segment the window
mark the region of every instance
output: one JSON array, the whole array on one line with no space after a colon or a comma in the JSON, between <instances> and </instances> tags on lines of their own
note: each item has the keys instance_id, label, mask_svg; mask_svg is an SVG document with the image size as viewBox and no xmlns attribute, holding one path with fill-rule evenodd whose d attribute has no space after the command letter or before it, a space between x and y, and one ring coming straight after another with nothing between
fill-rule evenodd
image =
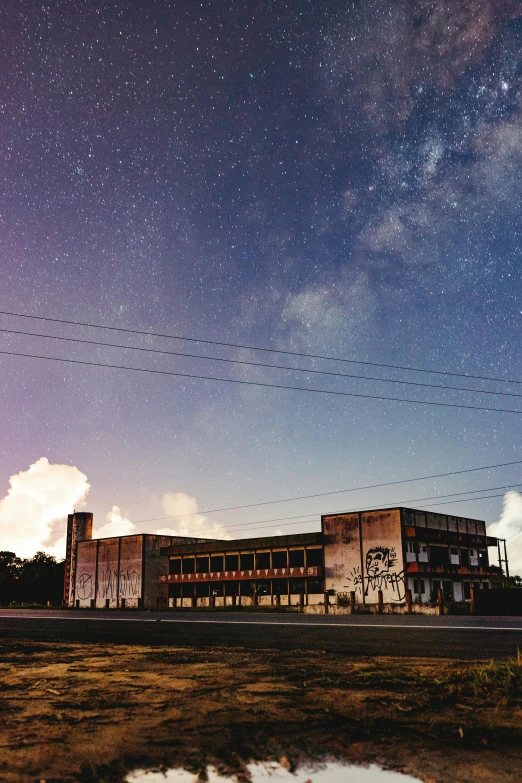
<instances>
[{"instance_id":1,"label":"window","mask_svg":"<svg viewBox=\"0 0 522 783\"><path fill-rule=\"evenodd\" d=\"M312 567L321 567L323 564L323 552L322 548L307 548L306 551L306 565Z\"/></svg>"},{"instance_id":2,"label":"window","mask_svg":"<svg viewBox=\"0 0 522 783\"><path fill-rule=\"evenodd\" d=\"M223 596L223 583L221 582L211 582L210 585L210 595L215 597L218 596Z\"/></svg>"},{"instance_id":3,"label":"window","mask_svg":"<svg viewBox=\"0 0 522 783\"><path fill-rule=\"evenodd\" d=\"M239 595L239 581L230 581L225 583L225 596L235 596Z\"/></svg>"},{"instance_id":4,"label":"window","mask_svg":"<svg viewBox=\"0 0 522 783\"><path fill-rule=\"evenodd\" d=\"M190 557L188 558L183 558L182 565L182 574L190 574L194 573L195 569L195 557Z\"/></svg>"},{"instance_id":5,"label":"window","mask_svg":"<svg viewBox=\"0 0 522 783\"><path fill-rule=\"evenodd\" d=\"M324 592L324 581L321 579L307 579L307 592L310 594L319 594Z\"/></svg>"},{"instance_id":6,"label":"window","mask_svg":"<svg viewBox=\"0 0 522 783\"><path fill-rule=\"evenodd\" d=\"M453 601L454 596L453 593L453 587L452 582L443 581L442 585L444 601L448 602Z\"/></svg>"},{"instance_id":7,"label":"window","mask_svg":"<svg viewBox=\"0 0 522 783\"><path fill-rule=\"evenodd\" d=\"M453 565L459 565L460 561L459 556L459 551L457 547L450 547L450 563Z\"/></svg>"},{"instance_id":8,"label":"window","mask_svg":"<svg viewBox=\"0 0 522 783\"><path fill-rule=\"evenodd\" d=\"M428 545L424 543L419 543L418 562L422 562L427 563L428 561Z\"/></svg>"},{"instance_id":9,"label":"window","mask_svg":"<svg viewBox=\"0 0 522 783\"><path fill-rule=\"evenodd\" d=\"M252 581L242 581L240 585L241 595L246 596L253 596L255 591L255 583Z\"/></svg>"},{"instance_id":10,"label":"window","mask_svg":"<svg viewBox=\"0 0 522 783\"><path fill-rule=\"evenodd\" d=\"M489 583L487 582L483 582L482 585L482 589L486 590L489 589Z\"/></svg>"},{"instance_id":11,"label":"window","mask_svg":"<svg viewBox=\"0 0 522 783\"><path fill-rule=\"evenodd\" d=\"M239 558L238 554L231 554L229 555L225 555L225 571L237 571L239 567Z\"/></svg>"},{"instance_id":12,"label":"window","mask_svg":"<svg viewBox=\"0 0 522 783\"><path fill-rule=\"evenodd\" d=\"M181 584L169 584L168 587L168 597L171 598L180 598L181 596Z\"/></svg>"},{"instance_id":13,"label":"window","mask_svg":"<svg viewBox=\"0 0 522 783\"><path fill-rule=\"evenodd\" d=\"M181 559L179 558L177 559L170 559L169 564L169 574L173 575L176 574L181 574Z\"/></svg>"},{"instance_id":14,"label":"window","mask_svg":"<svg viewBox=\"0 0 522 783\"><path fill-rule=\"evenodd\" d=\"M464 582L463 584L464 596L465 600L470 600L471 596L471 587L469 582Z\"/></svg>"},{"instance_id":15,"label":"window","mask_svg":"<svg viewBox=\"0 0 522 783\"><path fill-rule=\"evenodd\" d=\"M267 596L265 595L270 595L270 582L268 581L258 581L256 584L256 591L258 595Z\"/></svg>"},{"instance_id":16,"label":"window","mask_svg":"<svg viewBox=\"0 0 522 783\"><path fill-rule=\"evenodd\" d=\"M220 572L224 571L224 560L223 555L219 555L215 556L210 556L210 572Z\"/></svg>"},{"instance_id":17,"label":"window","mask_svg":"<svg viewBox=\"0 0 522 783\"><path fill-rule=\"evenodd\" d=\"M254 565L254 553L240 553L240 570L253 570L255 566Z\"/></svg>"},{"instance_id":18,"label":"window","mask_svg":"<svg viewBox=\"0 0 522 783\"><path fill-rule=\"evenodd\" d=\"M424 594L425 590L425 580L414 580L414 587L413 592L416 594Z\"/></svg>"},{"instance_id":19,"label":"window","mask_svg":"<svg viewBox=\"0 0 522 783\"><path fill-rule=\"evenodd\" d=\"M487 568L489 565L488 551L479 551L479 565L484 568Z\"/></svg>"},{"instance_id":20,"label":"window","mask_svg":"<svg viewBox=\"0 0 522 783\"><path fill-rule=\"evenodd\" d=\"M415 542L409 541L406 544L406 558L407 562L416 562L416 546Z\"/></svg>"},{"instance_id":21,"label":"window","mask_svg":"<svg viewBox=\"0 0 522 783\"><path fill-rule=\"evenodd\" d=\"M287 554L286 550L284 551L274 551L272 554L272 568L287 568Z\"/></svg>"},{"instance_id":22,"label":"window","mask_svg":"<svg viewBox=\"0 0 522 783\"><path fill-rule=\"evenodd\" d=\"M182 591L182 598L190 598L194 597L194 584L183 584L181 585Z\"/></svg>"},{"instance_id":23,"label":"window","mask_svg":"<svg viewBox=\"0 0 522 783\"><path fill-rule=\"evenodd\" d=\"M448 564L448 559L449 551L447 547L438 546L432 545L430 549L430 562L435 566L444 566Z\"/></svg>"},{"instance_id":24,"label":"window","mask_svg":"<svg viewBox=\"0 0 522 783\"><path fill-rule=\"evenodd\" d=\"M288 595L288 579L274 579L272 582L273 595Z\"/></svg>"},{"instance_id":25,"label":"window","mask_svg":"<svg viewBox=\"0 0 522 783\"><path fill-rule=\"evenodd\" d=\"M209 573L209 555L196 558L196 573Z\"/></svg>"},{"instance_id":26,"label":"window","mask_svg":"<svg viewBox=\"0 0 522 783\"><path fill-rule=\"evenodd\" d=\"M461 549L460 552L461 564L464 566L469 566L469 553L468 549Z\"/></svg>"},{"instance_id":27,"label":"window","mask_svg":"<svg viewBox=\"0 0 522 783\"><path fill-rule=\"evenodd\" d=\"M289 550L289 565L291 568L300 567L304 567L304 549L297 550Z\"/></svg>"},{"instance_id":28,"label":"window","mask_svg":"<svg viewBox=\"0 0 522 783\"><path fill-rule=\"evenodd\" d=\"M204 582L199 582L201 583L196 583L195 587L195 591L196 597L209 597L209 584Z\"/></svg>"},{"instance_id":29,"label":"window","mask_svg":"<svg viewBox=\"0 0 522 783\"><path fill-rule=\"evenodd\" d=\"M256 554L256 569L270 569L270 552L260 552Z\"/></svg>"},{"instance_id":30,"label":"window","mask_svg":"<svg viewBox=\"0 0 522 783\"><path fill-rule=\"evenodd\" d=\"M305 591L305 579L290 579L290 592L293 594L303 594Z\"/></svg>"}]
</instances>

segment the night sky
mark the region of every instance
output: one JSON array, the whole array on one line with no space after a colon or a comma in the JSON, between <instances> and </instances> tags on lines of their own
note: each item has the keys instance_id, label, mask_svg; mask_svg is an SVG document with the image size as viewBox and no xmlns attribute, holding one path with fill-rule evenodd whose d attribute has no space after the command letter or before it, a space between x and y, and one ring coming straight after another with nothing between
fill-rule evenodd
<instances>
[{"instance_id":1,"label":"night sky","mask_svg":"<svg viewBox=\"0 0 522 783\"><path fill-rule=\"evenodd\" d=\"M1 315L0 328L236 359L522 395L521 311L522 189L522 8L517 0L358 0L346 2L107 0L4 0L0 13L0 310L379 363L517 380L511 384L413 372L126 334ZM260 521L389 503L476 489L522 484L521 465L408 485L210 515L149 522L143 520L521 460L522 415L261 388L0 355L0 545L27 555L42 547L61 554L65 513L75 505L92 511L101 532L209 529L208 535L240 536L238 526L259 521L259 533L318 529L314 519L302 525ZM522 399L300 373L79 344L0 332L0 350L227 378L522 411ZM502 496L435 509L496 522L502 511ZM522 499L512 496L514 535L522 524Z\"/></svg>"}]
</instances>

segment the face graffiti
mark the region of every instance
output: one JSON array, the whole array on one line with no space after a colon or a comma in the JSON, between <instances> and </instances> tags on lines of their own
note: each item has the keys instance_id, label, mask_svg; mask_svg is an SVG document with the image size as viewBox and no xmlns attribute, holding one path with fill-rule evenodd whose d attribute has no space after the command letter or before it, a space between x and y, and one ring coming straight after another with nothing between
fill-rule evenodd
<instances>
[{"instance_id":1,"label":"face graffiti","mask_svg":"<svg viewBox=\"0 0 522 783\"><path fill-rule=\"evenodd\" d=\"M378 591L383 590L385 601L398 602L404 600L404 571L395 572L394 567L397 561L395 549L382 546L376 546L367 550L365 558L365 576L361 575L359 567L354 568L347 577L348 583L345 587L356 592L361 599L364 591L364 598L375 599Z\"/></svg>"},{"instance_id":2,"label":"face graffiti","mask_svg":"<svg viewBox=\"0 0 522 783\"><path fill-rule=\"evenodd\" d=\"M389 572L390 566L390 550L385 547L376 547L369 549L366 555L366 571L369 577L376 577Z\"/></svg>"}]
</instances>

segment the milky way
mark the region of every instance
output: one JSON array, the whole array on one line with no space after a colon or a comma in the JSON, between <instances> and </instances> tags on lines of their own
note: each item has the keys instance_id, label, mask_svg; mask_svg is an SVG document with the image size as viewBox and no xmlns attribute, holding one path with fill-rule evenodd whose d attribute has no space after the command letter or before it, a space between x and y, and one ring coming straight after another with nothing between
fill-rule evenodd
<instances>
[{"instance_id":1,"label":"milky way","mask_svg":"<svg viewBox=\"0 0 522 783\"><path fill-rule=\"evenodd\" d=\"M358 0L354 2L141 0L122 2L4 0L0 14L2 37L0 79L1 202L0 207L0 310L354 359L522 381L521 337L522 155L522 10L515 0ZM308 394L78 366L0 355L0 498L7 492L9 478L45 456L51 464L76 465L92 485L87 503L102 522L115 506L131 521L162 516L162 498L185 492L203 510L292 495L515 460L519 455L522 416ZM341 379L74 344L0 332L0 350L290 385L520 410L522 400L353 379ZM200 354L522 394L522 386L341 364L112 333L1 315L0 327ZM219 523L230 524L420 498L433 494L522 482L521 470L513 469L383 491L220 516ZM502 498L451 505L454 512L497 520Z\"/></svg>"}]
</instances>

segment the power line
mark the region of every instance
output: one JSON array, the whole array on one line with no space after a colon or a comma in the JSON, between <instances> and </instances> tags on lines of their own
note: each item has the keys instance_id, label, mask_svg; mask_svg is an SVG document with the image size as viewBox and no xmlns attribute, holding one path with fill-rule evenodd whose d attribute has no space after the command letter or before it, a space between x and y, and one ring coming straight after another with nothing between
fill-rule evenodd
<instances>
[{"instance_id":1,"label":"power line","mask_svg":"<svg viewBox=\"0 0 522 783\"><path fill-rule=\"evenodd\" d=\"M281 503L321 497L338 494L343 494L358 491L381 488L402 484L470 473L522 464L522 460L511 462L454 471L444 473L406 479L333 491L278 499L218 509L212 509L181 515L138 520L133 524L140 524L148 522L183 518L213 513L219 513Z\"/></svg>"},{"instance_id":2,"label":"power line","mask_svg":"<svg viewBox=\"0 0 522 783\"><path fill-rule=\"evenodd\" d=\"M267 388L283 389L287 390L336 396L371 399L406 403L418 405L427 405L439 407L486 411L522 415L522 411L511 409L500 409L482 406L464 405L464 404L414 400L406 398L397 398L385 396L333 390L326 390L269 383L264 382L222 378L185 373L152 369L140 368L110 364L29 354L2 350L0 354L21 357L88 366L99 367L161 375L187 378Z\"/></svg>"},{"instance_id":3,"label":"power line","mask_svg":"<svg viewBox=\"0 0 522 783\"><path fill-rule=\"evenodd\" d=\"M300 357L386 368L465 378L479 380L486 380L505 383L522 384L522 380L514 380L494 377L460 373L440 370L432 370L416 367L396 365L365 361L321 355L241 344L230 343L178 335L169 334L83 322L5 311L0 311L0 315L5 315L70 325L109 330L132 334L164 338L227 347Z\"/></svg>"},{"instance_id":4,"label":"power line","mask_svg":"<svg viewBox=\"0 0 522 783\"><path fill-rule=\"evenodd\" d=\"M305 368L277 365L266 363L194 354L182 352L119 344L115 344L92 340L67 337L0 328L0 333L41 338L83 344L171 356L188 358L254 367L267 368L301 373L322 375L334 377L373 381L418 387L500 396L522 398L522 394L468 388L437 384L391 379L386 378Z\"/></svg>"},{"instance_id":5,"label":"power line","mask_svg":"<svg viewBox=\"0 0 522 783\"><path fill-rule=\"evenodd\" d=\"M499 487L479 488L463 492L417 498L397 501L393 503L378 504L369 510L374 510L397 507L405 504L423 502L427 500L435 500L459 497L459 500L447 501L448 503L476 501L493 497L502 497L503 493L499 495L480 496L469 498L463 498L462 496L476 493L521 488L522 484L516 485L504 485ZM271 519L231 526L227 527L227 532L232 530L240 532L251 528L262 529L261 525L270 526L277 522L286 522L290 520L300 520L296 522L288 522L287 526L298 524L310 524L316 521L315 517L322 515L318 512L308 514L295 515L287 517ZM367 507L348 510L344 509L330 512L322 516L327 516L347 514L368 510ZM210 528L186 529L183 534L188 533L195 537L197 533L212 532L216 527ZM20 536L1 537L0 540L6 540L26 538L33 538L32 534ZM136 525L146 521L158 521L156 520L142 520L132 523ZM446 501L443 503L428 504L428 507L439 505L445 505ZM65 528L62 528L52 532L65 532ZM143 535L171 535L169 534L155 534L149 533ZM210 512L198 512L199 516ZM182 518L193 515L185 514ZM212 540L222 540L220 539L208 539ZM215 524L224 524L220 522Z\"/></svg>"},{"instance_id":6,"label":"power line","mask_svg":"<svg viewBox=\"0 0 522 783\"><path fill-rule=\"evenodd\" d=\"M467 495L482 492L520 488L522 484L515 485L504 485L499 487L495 487L470 490L465 492L453 493L398 501L394 503L379 504L374 508L389 508L409 503L414 503L443 498L461 497L464 501L471 500L481 500L483 497L467 498L462 498L463 495ZM303 523L301 520L311 517L321 516L318 511L311 514L305 514L267 520L261 520L257 522L246 523L242 525L227 526L222 523L217 523L222 525L227 528L227 532L234 531L241 531L253 527L257 529L257 526L267 523L283 522L296 519L301 521L289 523L287 524L309 524L316 520L312 520ZM188 529L184 532L192 534L206 532L212 532L215 528ZM329 516L333 514L355 513L352 511L341 510L330 512L322 516ZM136 525L141 524L143 520L132 523ZM198 512L202 515L210 512ZM356 509L357 512L366 509ZM158 521L156 520L144 520L147 521Z\"/></svg>"}]
</instances>

